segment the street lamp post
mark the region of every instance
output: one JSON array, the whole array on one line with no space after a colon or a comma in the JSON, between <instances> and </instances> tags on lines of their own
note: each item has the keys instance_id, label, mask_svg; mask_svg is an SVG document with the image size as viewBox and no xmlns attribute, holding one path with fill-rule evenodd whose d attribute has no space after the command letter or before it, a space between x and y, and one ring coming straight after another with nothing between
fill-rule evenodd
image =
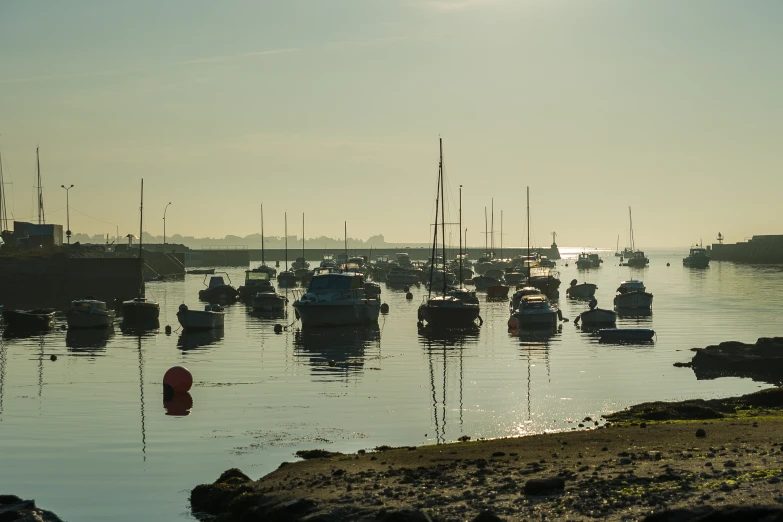
<instances>
[{"instance_id":1,"label":"street lamp post","mask_svg":"<svg viewBox=\"0 0 783 522\"><path fill-rule=\"evenodd\" d=\"M164 239L163 243L165 246L166 242L166 212L169 205L171 205L171 202L169 202L164 209L163 221L164 227Z\"/></svg>"},{"instance_id":2,"label":"street lamp post","mask_svg":"<svg viewBox=\"0 0 783 522\"><path fill-rule=\"evenodd\" d=\"M67 216L67 226L66 235L68 244L70 244L70 238L72 234L70 229L69 210L69 190L75 186L72 184L66 188L65 184L60 187L66 190L66 198L67 204L66 202Z\"/></svg>"}]
</instances>

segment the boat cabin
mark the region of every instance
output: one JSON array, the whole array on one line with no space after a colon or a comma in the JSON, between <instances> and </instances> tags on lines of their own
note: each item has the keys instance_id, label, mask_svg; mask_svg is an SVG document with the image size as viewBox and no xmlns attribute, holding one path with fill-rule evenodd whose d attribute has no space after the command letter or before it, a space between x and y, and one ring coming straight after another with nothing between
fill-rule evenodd
<instances>
[{"instance_id":1,"label":"boat cabin","mask_svg":"<svg viewBox=\"0 0 783 522\"><path fill-rule=\"evenodd\" d=\"M410 257L408 253L398 253L396 254L397 262L400 266L407 267L411 265L411 261Z\"/></svg>"},{"instance_id":2,"label":"boat cabin","mask_svg":"<svg viewBox=\"0 0 783 522\"><path fill-rule=\"evenodd\" d=\"M646 289L642 281L638 280L629 280L621 282L620 286L617 290L618 293L625 293L638 291L639 292L645 292Z\"/></svg>"},{"instance_id":3,"label":"boat cabin","mask_svg":"<svg viewBox=\"0 0 783 522\"><path fill-rule=\"evenodd\" d=\"M212 276L210 279L208 287L211 288L219 287L221 286L225 286L226 284L223 277L221 276Z\"/></svg>"},{"instance_id":4,"label":"boat cabin","mask_svg":"<svg viewBox=\"0 0 783 522\"><path fill-rule=\"evenodd\" d=\"M518 308L520 310L534 310L549 309L550 307L549 301L547 297L540 293L538 294L530 294L521 297Z\"/></svg>"},{"instance_id":5,"label":"boat cabin","mask_svg":"<svg viewBox=\"0 0 783 522\"><path fill-rule=\"evenodd\" d=\"M91 313L99 310L106 311L107 307L105 302L96 300L91 300L76 300L72 301L71 306L71 310L86 313Z\"/></svg>"},{"instance_id":6,"label":"boat cabin","mask_svg":"<svg viewBox=\"0 0 783 522\"><path fill-rule=\"evenodd\" d=\"M352 273L328 273L315 275L312 279L308 288L308 293L328 292L354 290L362 289L364 286L364 276Z\"/></svg>"}]
</instances>

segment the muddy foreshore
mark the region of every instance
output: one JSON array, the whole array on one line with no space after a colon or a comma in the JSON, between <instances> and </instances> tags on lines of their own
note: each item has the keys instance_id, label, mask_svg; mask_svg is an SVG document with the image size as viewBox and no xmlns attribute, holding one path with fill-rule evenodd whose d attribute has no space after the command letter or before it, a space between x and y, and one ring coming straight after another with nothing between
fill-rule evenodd
<instances>
[{"instance_id":1,"label":"muddy foreshore","mask_svg":"<svg viewBox=\"0 0 783 522\"><path fill-rule=\"evenodd\" d=\"M285 464L255 482L236 469L227 470L215 483L195 487L190 495L193 513L202 520L233 521L331 521L370 520L434 522L560 519L645 520L783 520L783 409L783 388L773 388L745 396L720 400L644 403L607 417L597 428L593 419L584 419L588 427L581 431L430 446L394 448L381 447L352 454L331 453L319 450L299 454L306 460Z\"/></svg>"}]
</instances>

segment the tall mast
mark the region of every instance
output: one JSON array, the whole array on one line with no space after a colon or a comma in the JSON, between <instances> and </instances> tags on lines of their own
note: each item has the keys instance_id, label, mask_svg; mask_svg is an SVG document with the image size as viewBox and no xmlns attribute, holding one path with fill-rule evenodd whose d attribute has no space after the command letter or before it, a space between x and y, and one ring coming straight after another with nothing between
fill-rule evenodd
<instances>
[{"instance_id":1,"label":"tall mast","mask_svg":"<svg viewBox=\"0 0 783 522\"><path fill-rule=\"evenodd\" d=\"M432 250L430 262L430 276L428 288L428 298L431 298L435 264L435 260L437 249L438 225L439 202L440 190L442 162L442 138L439 138L440 147L440 151L437 182L436 193L435 218Z\"/></svg>"},{"instance_id":2,"label":"tall mast","mask_svg":"<svg viewBox=\"0 0 783 522\"><path fill-rule=\"evenodd\" d=\"M346 261L346 265L347 265L348 255L348 248L347 227L347 221L344 221L344 245Z\"/></svg>"},{"instance_id":3,"label":"tall mast","mask_svg":"<svg viewBox=\"0 0 783 522\"><path fill-rule=\"evenodd\" d=\"M488 232L487 209L485 205L485 234L484 232L485 238L485 254L486 256L489 252L488 247Z\"/></svg>"},{"instance_id":4,"label":"tall mast","mask_svg":"<svg viewBox=\"0 0 783 522\"><path fill-rule=\"evenodd\" d=\"M264 241L265 243L264 234L264 227L263 208L263 204L261 204L261 248L262 262L262 266L265 266L265 248Z\"/></svg>"},{"instance_id":5,"label":"tall mast","mask_svg":"<svg viewBox=\"0 0 783 522\"><path fill-rule=\"evenodd\" d=\"M302 222L302 268L305 268L305 215L303 211Z\"/></svg>"},{"instance_id":6,"label":"tall mast","mask_svg":"<svg viewBox=\"0 0 783 522\"><path fill-rule=\"evenodd\" d=\"M462 247L462 202L462 184L459 187L459 236L460 234L459 243L459 277L460 289L463 285L463 270Z\"/></svg>"},{"instance_id":7,"label":"tall mast","mask_svg":"<svg viewBox=\"0 0 783 522\"><path fill-rule=\"evenodd\" d=\"M8 230L7 214L7 210L5 197L4 180L3 171L2 156L2 152L0 149L0 232Z\"/></svg>"},{"instance_id":8,"label":"tall mast","mask_svg":"<svg viewBox=\"0 0 783 522\"><path fill-rule=\"evenodd\" d=\"M286 271L288 271L288 267L287 248L288 239L287 228L287 212L285 212L284 215L284 219L285 219L284 223L285 243L285 261Z\"/></svg>"},{"instance_id":9,"label":"tall mast","mask_svg":"<svg viewBox=\"0 0 783 522\"><path fill-rule=\"evenodd\" d=\"M491 236L490 242L490 246L491 258L493 259L495 258L494 251L494 197L491 200L491 207L490 238Z\"/></svg>"},{"instance_id":10,"label":"tall mast","mask_svg":"<svg viewBox=\"0 0 783 522\"><path fill-rule=\"evenodd\" d=\"M503 210L501 210L501 222L500 243L500 257L502 260L503 256Z\"/></svg>"},{"instance_id":11,"label":"tall mast","mask_svg":"<svg viewBox=\"0 0 783 522\"><path fill-rule=\"evenodd\" d=\"M41 183L40 161L39 154L39 149L37 146L36 151L37 170L38 192L38 224L45 224L45 216L43 199L43 195Z\"/></svg>"},{"instance_id":12,"label":"tall mast","mask_svg":"<svg viewBox=\"0 0 783 522\"><path fill-rule=\"evenodd\" d=\"M140 211L140 223L139 246L139 256L141 272L142 272L140 292L140 297L145 297L145 291L143 273L143 268L144 264L142 251L143 253L143 177L141 183Z\"/></svg>"},{"instance_id":13,"label":"tall mast","mask_svg":"<svg viewBox=\"0 0 783 522\"><path fill-rule=\"evenodd\" d=\"M444 170L443 155L442 138L439 138L440 146L440 169L441 215L442 254L443 266L443 294L445 295L447 290L446 271L446 258L445 235L445 209L444 186Z\"/></svg>"},{"instance_id":14,"label":"tall mast","mask_svg":"<svg viewBox=\"0 0 783 522\"><path fill-rule=\"evenodd\" d=\"M527 256L528 270L527 274L529 280L531 272L530 269L531 268L530 261L530 217L529 194L529 187L530 186L526 187L527 197L527 215L526 219L527 229Z\"/></svg>"},{"instance_id":15,"label":"tall mast","mask_svg":"<svg viewBox=\"0 0 783 522\"><path fill-rule=\"evenodd\" d=\"M632 253L635 249L633 233L632 216L631 208L629 205L629 215L630 229L629 233L630 237L631 249Z\"/></svg>"}]
</instances>

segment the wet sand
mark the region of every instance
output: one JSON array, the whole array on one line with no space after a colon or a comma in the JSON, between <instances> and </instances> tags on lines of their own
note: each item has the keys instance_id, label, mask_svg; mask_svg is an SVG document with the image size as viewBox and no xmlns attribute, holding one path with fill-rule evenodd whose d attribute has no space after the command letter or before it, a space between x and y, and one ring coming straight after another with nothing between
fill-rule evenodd
<instances>
[{"instance_id":1,"label":"wet sand","mask_svg":"<svg viewBox=\"0 0 783 522\"><path fill-rule=\"evenodd\" d=\"M195 487L191 497L193 509L220 515L218 520L242 520L251 513L271 517L274 512L290 520L382 520L393 514L421 518L399 518L394 520L471 520L487 510L503 520L578 519L635 520L655 512L678 507L746 505L780 506L783 501L783 412L779 388L737 398L714 401L643 404L610 417L608 425L585 419L586 429L564 433L418 447L370 450L351 455L335 454L286 464L257 481L250 481L237 470L230 470L215 484ZM398 510L414 510L413 515Z\"/></svg>"}]
</instances>

